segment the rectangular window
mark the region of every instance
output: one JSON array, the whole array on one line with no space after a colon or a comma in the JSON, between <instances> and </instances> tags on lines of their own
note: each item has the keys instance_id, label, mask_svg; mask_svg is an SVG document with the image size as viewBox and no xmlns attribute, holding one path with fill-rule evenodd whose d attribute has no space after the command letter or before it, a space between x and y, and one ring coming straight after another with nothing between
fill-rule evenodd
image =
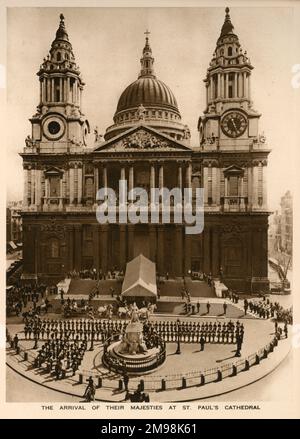
<instances>
[{"instance_id":1,"label":"rectangular window","mask_svg":"<svg viewBox=\"0 0 300 439\"><path fill-rule=\"evenodd\" d=\"M229 179L229 195L233 197L236 196L238 196L238 177L236 176L231 176Z\"/></svg>"},{"instance_id":2,"label":"rectangular window","mask_svg":"<svg viewBox=\"0 0 300 439\"><path fill-rule=\"evenodd\" d=\"M50 186L50 197L59 197L60 195L59 191L60 189L60 178L56 176L52 176L49 178Z\"/></svg>"}]
</instances>

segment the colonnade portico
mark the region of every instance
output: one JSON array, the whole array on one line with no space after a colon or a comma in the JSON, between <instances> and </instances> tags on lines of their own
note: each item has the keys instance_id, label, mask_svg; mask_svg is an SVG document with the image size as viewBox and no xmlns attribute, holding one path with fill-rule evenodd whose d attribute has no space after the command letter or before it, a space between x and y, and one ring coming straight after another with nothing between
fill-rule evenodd
<instances>
[{"instance_id":1,"label":"colonnade portico","mask_svg":"<svg viewBox=\"0 0 300 439\"><path fill-rule=\"evenodd\" d=\"M188 188L192 188L192 164L188 161L184 161L155 160L151 160L148 162L138 162L132 163L129 161L121 162L119 169L119 180L127 182L127 189L130 190L137 186L135 164L141 164L149 174L149 189L157 188L162 189L166 184L165 174L168 173L168 163L176 164L177 168L177 174L176 185L173 186L183 189L183 175L185 175L185 183L184 187ZM109 177L109 172L110 166L116 167L115 162L103 162L99 165L95 164L95 175L97 175L97 179L95 179L95 189L108 188L114 187L116 182L112 183ZM174 187L168 187L168 189L172 189Z\"/></svg>"}]
</instances>

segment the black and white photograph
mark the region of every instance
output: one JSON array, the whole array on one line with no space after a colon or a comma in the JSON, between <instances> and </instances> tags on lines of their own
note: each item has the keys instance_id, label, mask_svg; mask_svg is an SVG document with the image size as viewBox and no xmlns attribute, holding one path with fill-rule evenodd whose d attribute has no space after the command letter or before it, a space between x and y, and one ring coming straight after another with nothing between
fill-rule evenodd
<instances>
[{"instance_id":1,"label":"black and white photograph","mask_svg":"<svg viewBox=\"0 0 300 439\"><path fill-rule=\"evenodd\" d=\"M6 22L6 134L4 172L6 200L5 284L5 374L5 404L23 403L29 411L32 402L42 410L49 404L61 413L76 404L78 417L97 403L117 408L111 416L117 416L137 403L154 407L150 414L171 417L169 405L189 404L195 418L207 416L204 406L219 412L230 405L228 416L236 416L233 408L245 403L253 417L268 403L277 404L285 417L299 417L297 358L300 342L297 314L297 261L295 213L299 199L299 145L297 103L300 93L299 2L209 2L147 4L79 3L69 1L51 5L8 2L3 10ZM139 417L133 410L128 416Z\"/></svg>"}]
</instances>

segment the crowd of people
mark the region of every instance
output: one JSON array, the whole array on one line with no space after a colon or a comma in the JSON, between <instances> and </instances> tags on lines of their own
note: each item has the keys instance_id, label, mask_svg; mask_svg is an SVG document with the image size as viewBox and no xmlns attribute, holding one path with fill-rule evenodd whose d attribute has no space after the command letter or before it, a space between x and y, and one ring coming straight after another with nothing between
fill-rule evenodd
<instances>
[{"instance_id":1,"label":"crowd of people","mask_svg":"<svg viewBox=\"0 0 300 439\"><path fill-rule=\"evenodd\" d=\"M77 271L76 269L72 270L67 273L67 277L73 279L79 278L82 279L94 279L92 280L101 279L99 280L112 279L121 278L125 275L124 274L122 270L120 272L115 266L114 268L110 270L109 269L107 273L103 273L101 269L99 271L95 268L85 269Z\"/></svg>"},{"instance_id":2,"label":"crowd of people","mask_svg":"<svg viewBox=\"0 0 300 439\"><path fill-rule=\"evenodd\" d=\"M7 292L6 297L6 307L8 314L12 311L19 315L26 310L34 311L38 308L44 308L46 312L50 306L49 296L53 294L57 294L57 286L47 286L43 283L21 284L20 282L16 282L15 284L11 286Z\"/></svg>"},{"instance_id":3,"label":"crowd of people","mask_svg":"<svg viewBox=\"0 0 300 439\"><path fill-rule=\"evenodd\" d=\"M265 298L258 300L260 301L254 300L250 300L244 299L244 307L245 315L249 311L256 315L260 318L265 319L273 318L277 321L280 321L288 324L292 324L292 309L286 309L281 306L278 302L271 302L269 298L263 297Z\"/></svg>"},{"instance_id":4,"label":"crowd of people","mask_svg":"<svg viewBox=\"0 0 300 439\"><path fill-rule=\"evenodd\" d=\"M34 362L34 367L39 368L44 366L49 373L54 373L56 379L64 378L69 371L72 371L72 375L74 375L80 366L87 348L87 340L81 341L76 340L72 342L68 340L62 340L52 339L54 340L49 340L44 344L40 348Z\"/></svg>"}]
</instances>

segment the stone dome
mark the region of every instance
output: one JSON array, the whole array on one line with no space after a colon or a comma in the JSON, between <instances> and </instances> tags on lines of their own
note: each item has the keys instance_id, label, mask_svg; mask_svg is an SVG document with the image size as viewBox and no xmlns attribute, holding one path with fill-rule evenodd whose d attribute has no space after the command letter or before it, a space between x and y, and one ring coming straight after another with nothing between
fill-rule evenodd
<instances>
[{"instance_id":1,"label":"stone dome","mask_svg":"<svg viewBox=\"0 0 300 439\"><path fill-rule=\"evenodd\" d=\"M154 60L148 37L146 37L146 41L141 60L141 68L138 79L125 88L118 101L117 108L113 118L114 124L107 128L105 135L105 141L121 133L138 124L142 123L154 128L172 137L177 140L184 140L187 131L186 126L182 124L181 117L175 97L169 87L155 76L153 66Z\"/></svg>"},{"instance_id":2,"label":"stone dome","mask_svg":"<svg viewBox=\"0 0 300 439\"><path fill-rule=\"evenodd\" d=\"M180 114L176 100L170 88L164 83L153 76L141 76L124 90L119 99L117 107L116 114L127 109L137 108L141 104L147 107L157 107L164 110L170 110Z\"/></svg>"}]
</instances>

